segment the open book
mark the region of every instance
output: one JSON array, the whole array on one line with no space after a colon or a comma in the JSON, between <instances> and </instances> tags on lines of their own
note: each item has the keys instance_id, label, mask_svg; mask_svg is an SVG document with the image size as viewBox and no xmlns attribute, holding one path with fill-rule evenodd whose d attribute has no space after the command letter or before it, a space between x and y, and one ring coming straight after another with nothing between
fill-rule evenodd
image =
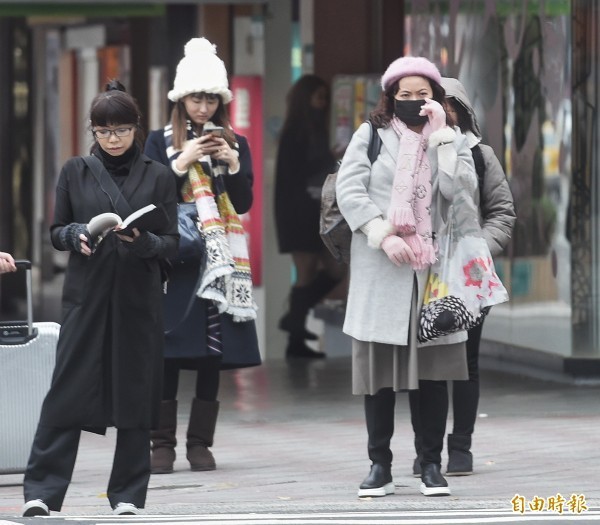
<instances>
[{"instance_id":1,"label":"open book","mask_svg":"<svg viewBox=\"0 0 600 525\"><path fill-rule=\"evenodd\" d=\"M100 214L92 218L86 226L92 238L92 243L95 245L109 232L119 226L121 226L117 233L129 236L133 236L133 228L137 228L141 232L148 231L153 232L165 225L169 221L166 212L162 206L157 206L150 204L134 212L123 220L119 215L109 212Z\"/></svg>"}]
</instances>

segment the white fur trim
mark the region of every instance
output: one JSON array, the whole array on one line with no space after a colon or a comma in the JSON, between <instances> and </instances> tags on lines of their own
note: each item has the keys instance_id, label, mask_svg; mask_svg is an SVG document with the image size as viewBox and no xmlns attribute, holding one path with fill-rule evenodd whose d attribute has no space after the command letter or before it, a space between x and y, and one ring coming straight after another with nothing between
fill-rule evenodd
<instances>
[{"instance_id":1,"label":"white fur trim","mask_svg":"<svg viewBox=\"0 0 600 525\"><path fill-rule=\"evenodd\" d=\"M381 218L380 216L368 222L360 228L367 236L368 246L374 249L379 249L384 239L394 233L394 228L388 221Z\"/></svg>"},{"instance_id":2,"label":"white fur trim","mask_svg":"<svg viewBox=\"0 0 600 525\"><path fill-rule=\"evenodd\" d=\"M184 47L184 56L178 64L173 89L169 91L168 97L173 103L189 94L203 92L216 94L221 96L225 105L234 98L229 88L227 73L224 63L216 54L216 46L204 38L192 38Z\"/></svg>"},{"instance_id":3,"label":"white fur trim","mask_svg":"<svg viewBox=\"0 0 600 525\"><path fill-rule=\"evenodd\" d=\"M453 142L455 138L456 134L453 128L447 126L432 133L429 138L428 146L434 147Z\"/></svg>"}]
</instances>

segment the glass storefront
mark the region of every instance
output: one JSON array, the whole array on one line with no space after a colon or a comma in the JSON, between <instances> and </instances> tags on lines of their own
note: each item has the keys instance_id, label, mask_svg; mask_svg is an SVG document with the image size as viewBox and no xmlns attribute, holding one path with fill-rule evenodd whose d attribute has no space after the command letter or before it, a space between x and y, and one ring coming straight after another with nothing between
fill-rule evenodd
<instances>
[{"instance_id":1,"label":"glass storefront","mask_svg":"<svg viewBox=\"0 0 600 525\"><path fill-rule=\"evenodd\" d=\"M583 180L576 180L577 151L573 151L572 64L572 11L578 8L568 0L512 2L508 1L453 0L443 1L406 0L406 54L423 55L436 62L444 75L456 77L464 84L475 107L484 136L483 141L493 147L505 170L514 196L517 219L510 245L496 261L497 268L512 297L510 303L495 307L484 326L484 338L509 345L538 350L565 357L597 357L599 347L597 337L597 293L593 292L597 244L593 237L598 230L588 211L595 210L597 199L590 184L578 196L585 201L585 207L576 208L576 188ZM586 233L573 234L576 222ZM580 258L576 257L575 246L583 252ZM577 328L584 318L586 328ZM582 329L584 337L576 337ZM585 143L590 146L591 135Z\"/></svg>"}]
</instances>

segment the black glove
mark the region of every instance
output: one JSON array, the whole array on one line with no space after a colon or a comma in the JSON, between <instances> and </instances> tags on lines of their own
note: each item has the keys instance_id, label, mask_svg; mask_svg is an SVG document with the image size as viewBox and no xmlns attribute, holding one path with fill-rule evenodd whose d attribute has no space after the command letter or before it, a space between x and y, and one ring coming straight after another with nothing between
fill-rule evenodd
<instances>
[{"instance_id":1,"label":"black glove","mask_svg":"<svg viewBox=\"0 0 600 525\"><path fill-rule=\"evenodd\" d=\"M86 236L88 243L88 247L90 244L90 235L85 224L77 223L72 223L64 227L63 227L59 234L59 238L64 247L69 250L81 253L81 243L83 242L80 238L80 234L84 234Z\"/></svg>"},{"instance_id":2,"label":"black glove","mask_svg":"<svg viewBox=\"0 0 600 525\"><path fill-rule=\"evenodd\" d=\"M165 242L162 238L150 232L145 231L135 238L133 242L129 242L123 241L123 244L137 256L141 258L151 258L157 256L163 250Z\"/></svg>"}]
</instances>

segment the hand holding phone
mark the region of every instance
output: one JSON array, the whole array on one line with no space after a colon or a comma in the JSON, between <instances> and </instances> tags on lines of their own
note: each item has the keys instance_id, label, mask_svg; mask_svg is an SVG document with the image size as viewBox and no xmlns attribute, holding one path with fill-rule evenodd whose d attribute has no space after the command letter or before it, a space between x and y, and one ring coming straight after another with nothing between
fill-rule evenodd
<instances>
[{"instance_id":1,"label":"hand holding phone","mask_svg":"<svg viewBox=\"0 0 600 525\"><path fill-rule=\"evenodd\" d=\"M218 127L205 128L202 133L203 137L205 135L211 135L215 137L219 137L219 138L223 137L224 129L223 127L217 126Z\"/></svg>"}]
</instances>

